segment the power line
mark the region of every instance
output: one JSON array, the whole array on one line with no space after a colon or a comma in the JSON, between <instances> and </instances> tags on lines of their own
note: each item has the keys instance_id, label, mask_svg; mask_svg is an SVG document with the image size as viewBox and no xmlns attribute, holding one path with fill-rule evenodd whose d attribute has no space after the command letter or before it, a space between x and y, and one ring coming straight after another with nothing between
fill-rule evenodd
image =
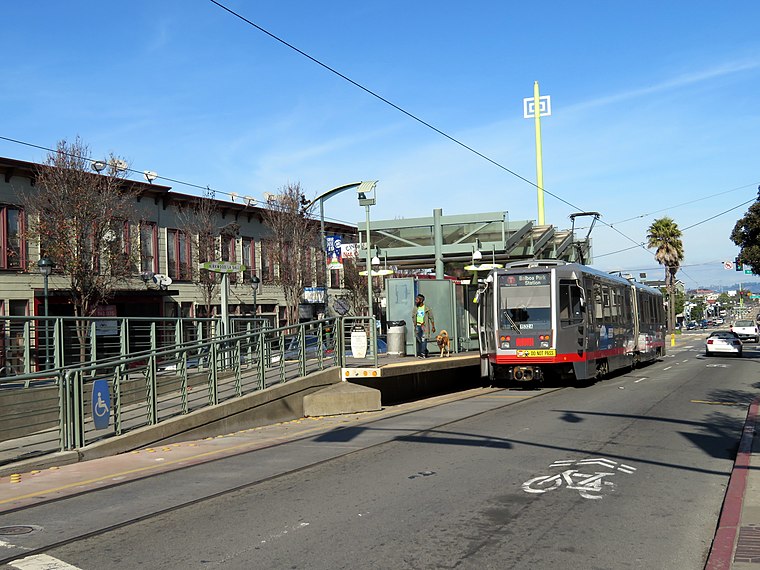
<instances>
[{"instance_id":1,"label":"power line","mask_svg":"<svg viewBox=\"0 0 760 570\"><path fill-rule=\"evenodd\" d=\"M226 195L230 197L231 201L240 200L244 203L249 196L242 196L239 194L215 189L208 186L204 186L193 183L158 175L155 179L199 189L210 193ZM3 136L0 135L0 139L9 142L53 153L59 153L59 150ZM324 220L349 225L355 223L326 216ZM76 155L69 153L63 153L70 157L84 159L91 162L95 162L94 158ZM128 167L123 171L137 174L141 176L144 175L144 171L139 170ZM254 198L257 203L265 203L265 200L259 200Z\"/></svg>"},{"instance_id":2,"label":"power line","mask_svg":"<svg viewBox=\"0 0 760 570\"><path fill-rule=\"evenodd\" d=\"M450 141L485 160L515 177L542 191L575 210L579 212L583 209L548 190L540 187L535 183L488 156L484 154L405 109L319 60L231 9L216 0L208 0L225 11L294 51L373 97L390 106L406 116L439 134ZM636 241L606 222L598 220L604 225L609 227L626 239L640 246Z\"/></svg>"}]
</instances>

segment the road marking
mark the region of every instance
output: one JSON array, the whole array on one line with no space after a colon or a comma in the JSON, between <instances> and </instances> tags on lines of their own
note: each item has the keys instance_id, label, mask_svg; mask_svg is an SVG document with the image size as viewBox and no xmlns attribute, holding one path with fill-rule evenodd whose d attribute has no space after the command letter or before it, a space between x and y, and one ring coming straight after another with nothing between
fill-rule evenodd
<instances>
[{"instance_id":1,"label":"road marking","mask_svg":"<svg viewBox=\"0 0 760 570\"><path fill-rule=\"evenodd\" d=\"M646 377L642 377L642 378L635 380L634 383L638 383L648 378Z\"/></svg>"},{"instance_id":2,"label":"road marking","mask_svg":"<svg viewBox=\"0 0 760 570\"><path fill-rule=\"evenodd\" d=\"M529 395L491 395L477 396L476 399L522 399L532 397L533 393Z\"/></svg>"},{"instance_id":3,"label":"road marking","mask_svg":"<svg viewBox=\"0 0 760 570\"><path fill-rule=\"evenodd\" d=\"M636 468L604 458L590 458L580 460L559 460L552 463L549 468L557 468L598 466L614 471L596 471L592 474L584 473L577 469L565 469L560 473L553 475L545 475L532 478L522 484L522 488L525 492L533 494L541 494L559 488L564 484L568 489L578 491L582 498L596 500L602 499L605 491L610 492L614 490L615 484L605 478L615 475L614 469L627 474L635 473Z\"/></svg>"},{"instance_id":4,"label":"road marking","mask_svg":"<svg viewBox=\"0 0 760 570\"><path fill-rule=\"evenodd\" d=\"M663 372L664 371L668 370L672 368L672 366L668 366L668 367L663 368Z\"/></svg>"},{"instance_id":5,"label":"road marking","mask_svg":"<svg viewBox=\"0 0 760 570\"><path fill-rule=\"evenodd\" d=\"M688 361L690 360L686 359L682 361L683 363L690 362Z\"/></svg>"},{"instance_id":6,"label":"road marking","mask_svg":"<svg viewBox=\"0 0 760 570\"><path fill-rule=\"evenodd\" d=\"M11 562L7 565L22 570L81 570L80 568L66 563L48 555L42 554L27 557Z\"/></svg>"},{"instance_id":7,"label":"road marking","mask_svg":"<svg viewBox=\"0 0 760 570\"><path fill-rule=\"evenodd\" d=\"M746 406L749 402L741 402L719 401L712 401L694 400L690 400L690 403L694 403L710 405L717 405L740 406Z\"/></svg>"}]
</instances>

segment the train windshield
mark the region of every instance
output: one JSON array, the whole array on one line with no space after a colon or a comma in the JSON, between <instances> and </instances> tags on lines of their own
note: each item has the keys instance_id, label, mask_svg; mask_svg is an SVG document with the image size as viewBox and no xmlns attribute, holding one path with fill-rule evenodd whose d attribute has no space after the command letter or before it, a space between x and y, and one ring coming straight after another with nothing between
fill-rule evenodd
<instances>
[{"instance_id":1,"label":"train windshield","mask_svg":"<svg viewBox=\"0 0 760 570\"><path fill-rule=\"evenodd\" d=\"M528 274L507 274L498 276L499 306L499 328L516 328L520 330L545 329L551 328L551 314L550 277L549 273L532 273Z\"/></svg>"}]
</instances>

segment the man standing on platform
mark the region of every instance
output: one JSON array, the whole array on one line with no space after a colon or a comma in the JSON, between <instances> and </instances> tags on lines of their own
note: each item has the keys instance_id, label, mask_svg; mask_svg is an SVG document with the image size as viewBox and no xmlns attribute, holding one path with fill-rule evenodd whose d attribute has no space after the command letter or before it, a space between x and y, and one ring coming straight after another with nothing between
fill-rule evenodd
<instances>
[{"instance_id":1,"label":"man standing on platform","mask_svg":"<svg viewBox=\"0 0 760 570\"><path fill-rule=\"evenodd\" d=\"M412 320L414 324L416 347L416 356L419 358L426 358L429 354L427 347L427 338L436 331L432 310L424 304L425 298L423 294L418 294L415 300L415 306L412 313Z\"/></svg>"}]
</instances>

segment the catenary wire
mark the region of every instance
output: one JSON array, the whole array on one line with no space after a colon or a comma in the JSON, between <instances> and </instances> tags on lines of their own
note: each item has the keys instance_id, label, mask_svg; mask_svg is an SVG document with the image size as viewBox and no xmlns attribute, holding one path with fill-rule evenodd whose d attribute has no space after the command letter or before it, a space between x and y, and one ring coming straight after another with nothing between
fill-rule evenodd
<instances>
[{"instance_id":1,"label":"catenary wire","mask_svg":"<svg viewBox=\"0 0 760 570\"><path fill-rule=\"evenodd\" d=\"M497 161L484 154L449 134L370 89L352 79L281 38L226 6L216 0L208 0L213 4L299 54L358 88L373 97L390 106L410 118L437 133L450 141L485 160L515 177L542 191L575 210L579 212L583 209L545 188L540 187L535 183ZM600 223L608 227L626 239L647 251L649 250L618 229L600 219Z\"/></svg>"}]
</instances>

